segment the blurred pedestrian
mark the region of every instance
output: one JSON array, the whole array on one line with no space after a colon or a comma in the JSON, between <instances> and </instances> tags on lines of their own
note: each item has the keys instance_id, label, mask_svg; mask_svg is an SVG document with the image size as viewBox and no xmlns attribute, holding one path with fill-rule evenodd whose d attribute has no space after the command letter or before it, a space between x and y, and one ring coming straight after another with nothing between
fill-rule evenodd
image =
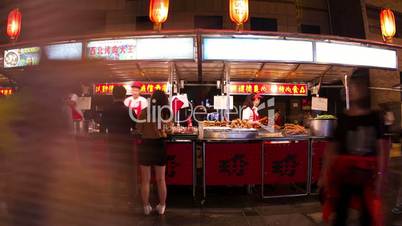
<instances>
[{"instance_id":1,"label":"blurred pedestrian","mask_svg":"<svg viewBox=\"0 0 402 226\"><path fill-rule=\"evenodd\" d=\"M170 112L168 108L169 104L167 95L163 91L157 90L152 94L150 106L149 106L148 110L143 110L137 123L137 129L143 142L139 146L139 161L141 173L141 193L144 209L144 214L148 215L153 211L149 200L151 173L151 168L153 167L155 171L155 177L158 191L159 203L156 207L157 212L161 215L165 214L167 191L165 177L165 172L167 161L167 157L164 145L164 141L167 136L166 131L167 119L171 117Z\"/></svg>"},{"instance_id":2,"label":"blurred pedestrian","mask_svg":"<svg viewBox=\"0 0 402 226\"><path fill-rule=\"evenodd\" d=\"M101 125L107 132L108 147L111 175L111 189L113 197L114 207L120 209L131 208L130 201L134 200L134 195L135 188L133 178L134 167L133 158L133 144L131 135L131 131L135 126L134 121L130 118L129 109L125 106L123 102L126 96L126 89L121 86L115 86L113 90L113 103L105 109L102 119Z\"/></svg>"},{"instance_id":3,"label":"blurred pedestrian","mask_svg":"<svg viewBox=\"0 0 402 226\"><path fill-rule=\"evenodd\" d=\"M338 116L338 124L333 141L326 153L323 174L321 183L326 193L327 200L324 206L324 219L328 219L328 209L333 209L336 213L333 226L343 226L347 225L348 213L350 206L354 207L359 206L360 212L360 225L364 226L375 225L382 225L381 203L380 201L384 170L384 164L386 160L384 152L384 124L380 114L370 110L370 100L369 85L366 73L356 73L351 76L349 90L350 108ZM332 204L331 208L327 207Z\"/></svg>"}]
</instances>

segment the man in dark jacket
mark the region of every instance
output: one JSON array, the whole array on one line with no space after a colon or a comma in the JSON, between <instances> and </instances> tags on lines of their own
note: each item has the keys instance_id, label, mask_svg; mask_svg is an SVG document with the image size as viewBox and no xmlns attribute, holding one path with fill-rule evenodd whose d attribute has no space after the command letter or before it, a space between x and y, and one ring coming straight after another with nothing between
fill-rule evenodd
<instances>
[{"instance_id":1,"label":"man in dark jacket","mask_svg":"<svg viewBox=\"0 0 402 226\"><path fill-rule=\"evenodd\" d=\"M107 132L109 159L111 174L111 185L112 199L114 204L113 209L116 210L129 210L130 203L134 197L134 183L133 179L134 175L133 154L133 140L131 136L131 130L136 127L134 121L130 118L129 109L125 106L123 102L126 96L126 91L124 87L120 86L116 86L113 90L113 103L105 109L102 119L102 123L103 130Z\"/></svg>"}]
</instances>

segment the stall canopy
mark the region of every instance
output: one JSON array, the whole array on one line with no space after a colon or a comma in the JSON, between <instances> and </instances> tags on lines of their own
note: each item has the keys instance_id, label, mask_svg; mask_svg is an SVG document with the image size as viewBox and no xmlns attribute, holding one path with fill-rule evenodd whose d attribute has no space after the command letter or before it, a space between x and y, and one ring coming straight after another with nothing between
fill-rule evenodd
<instances>
[{"instance_id":1,"label":"stall canopy","mask_svg":"<svg viewBox=\"0 0 402 226\"><path fill-rule=\"evenodd\" d=\"M266 33L200 30L153 33L147 35L126 34L120 36L84 37L73 41L63 40L46 42L39 45L35 42L21 46L2 46L4 62L3 68L4 74L13 73L14 69L42 63L38 57L50 60L59 60L102 61L110 70L115 81L131 81L135 80L156 81L166 81L174 73L175 80L181 80L199 82L211 82L223 79L226 71L230 76L231 80L263 82L308 82L320 79L327 83L343 79L345 75L350 75L359 67L376 68L388 70L398 70L397 46L363 40L349 39L332 36L322 36L299 34Z\"/></svg>"}]
</instances>

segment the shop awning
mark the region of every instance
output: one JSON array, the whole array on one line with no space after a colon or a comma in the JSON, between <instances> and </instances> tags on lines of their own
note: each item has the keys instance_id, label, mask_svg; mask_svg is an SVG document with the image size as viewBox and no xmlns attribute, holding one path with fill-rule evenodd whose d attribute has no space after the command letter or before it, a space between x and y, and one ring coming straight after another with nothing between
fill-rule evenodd
<instances>
[{"instance_id":1,"label":"shop awning","mask_svg":"<svg viewBox=\"0 0 402 226\"><path fill-rule=\"evenodd\" d=\"M175 80L211 82L223 79L225 68L229 70L231 80L265 82L307 82L319 79L330 83L344 78L345 75L350 75L359 67L375 68L389 70L398 70L397 53L398 46L364 40L350 39L341 37L298 34L263 32L242 32L211 30L192 30L188 31L169 31L156 34L131 34L95 37L84 37L65 40L26 43L20 46L0 46L4 53L19 52L15 49L20 48L25 51L34 47L40 47L40 58L46 57L49 46L53 45L52 52L53 59L59 60L64 57L71 57L65 61L74 60L71 54L82 53L82 59L75 59L83 62L90 61L95 61L106 66L111 73L111 77L117 81L145 80L150 81L165 81L171 78L173 66ZM4 74L13 73L25 64L17 64L16 68L3 68ZM79 44L62 45L54 46L55 43L73 42ZM71 53L65 56L63 49L68 47ZM29 57L38 58L39 54L28 53ZM33 58L33 62L44 62Z\"/></svg>"}]
</instances>

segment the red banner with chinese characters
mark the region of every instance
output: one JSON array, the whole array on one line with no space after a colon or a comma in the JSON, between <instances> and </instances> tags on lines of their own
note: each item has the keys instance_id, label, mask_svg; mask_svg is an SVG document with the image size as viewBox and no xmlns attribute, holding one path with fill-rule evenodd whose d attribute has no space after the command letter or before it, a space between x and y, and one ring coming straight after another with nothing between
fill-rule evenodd
<instances>
[{"instance_id":1,"label":"red banner with chinese characters","mask_svg":"<svg viewBox=\"0 0 402 226\"><path fill-rule=\"evenodd\" d=\"M329 142L324 140L317 140L319 141L314 140L312 144L312 183L315 184L318 182L323 164L323 159L325 151Z\"/></svg>"},{"instance_id":2,"label":"red banner with chinese characters","mask_svg":"<svg viewBox=\"0 0 402 226\"><path fill-rule=\"evenodd\" d=\"M207 143L205 147L205 169L206 185L238 185L257 184L261 184L261 143Z\"/></svg>"},{"instance_id":3,"label":"red banner with chinese characters","mask_svg":"<svg viewBox=\"0 0 402 226\"><path fill-rule=\"evenodd\" d=\"M280 185L299 183L307 183L308 155L308 141L286 141L284 142L266 142L264 145L264 183L267 184L282 184Z\"/></svg>"},{"instance_id":4,"label":"red banner with chinese characters","mask_svg":"<svg viewBox=\"0 0 402 226\"><path fill-rule=\"evenodd\" d=\"M192 143L173 143L167 142L165 148L166 148L167 156L166 179L166 183L169 185L193 185L193 147Z\"/></svg>"},{"instance_id":5,"label":"red banner with chinese characters","mask_svg":"<svg viewBox=\"0 0 402 226\"><path fill-rule=\"evenodd\" d=\"M123 86L127 89L127 94L131 94L131 86L132 82L128 82L130 83L112 83L96 84L95 87L95 94L98 95L112 95L113 90L114 86L119 86L117 85ZM141 88L141 94L151 94L156 90L161 90L167 93L168 91L168 87L166 82L143 82Z\"/></svg>"},{"instance_id":6,"label":"red banner with chinese characters","mask_svg":"<svg viewBox=\"0 0 402 226\"><path fill-rule=\"evenodd\" d=\"M262 95L285 96L307 96L308 92L308 88L307 84L280 83L258 83L236 82L230 82L230 93L235 95L246 94L258 93Z\"/></svg>"},{"instance_id":7,"label":"red banner with chinese characters","mask_svg":"<svg viewBox=\"0 0 402 226\"><path fill-rule=\"evenodd\" d=\"M0 96L9 96L13 94L14 92L14 90L12 88L0 87Z\"/></svg>"}]
</instances>

